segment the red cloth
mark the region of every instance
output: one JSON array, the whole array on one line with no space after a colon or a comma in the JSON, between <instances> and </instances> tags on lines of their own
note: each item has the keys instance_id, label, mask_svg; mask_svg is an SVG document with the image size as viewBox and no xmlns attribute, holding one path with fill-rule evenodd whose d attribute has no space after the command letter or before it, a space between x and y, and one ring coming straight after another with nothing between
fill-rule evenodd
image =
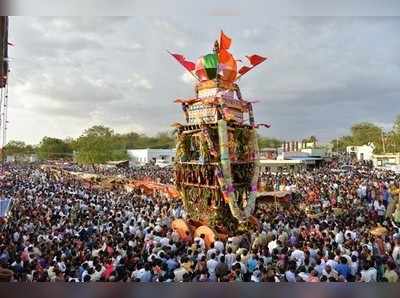
<instances>
[{"instance_id":1,"label":"red cloth","mask_svg":"<svg viewBox=\"0 0 400 298\"><path fill-rule=\"evenodd\" d=\"M178 54L174 54L169 52L169 54L173 56L176 60L190 72L195 70L195 63L192 62L187 60L186 59L183 55Z\"/></svg>"},{"instance_id":2,"label":"red cloth","mask_svg":"<svg viewBox=\"0 0 400 298\"><path fill-rule=\"evenodd\" d=\"M263 57L256 54L254 54L250 56L246 56L249 60L251 65L254 66L255 66L261 63L267 59L266 57Z\"/></svg>"},{"instance_id":3,"label":"red cloth","mask_svg":"<svg viewBox=\"0 0 400 298\"><path fill-rule=\"evenodd\" d=\"M266 57L263 57L256 54L252 54L254 55L246 56L246 57L249 61L251 65L252 66L242 66L239 70L238 72L242 75L246 73L252 69L257 65L261 63L267 59Z\"/></svg>"},{"instance_id":4,"label":"red cloth","mask_svg":"<svg viewBox=\"0 0 400 298\"><path fill-rule=\"evenodd\" d=\"M108 279L111 275L114 270L113 266L112 264L108 264L105 266L105 270L102 274L102 276L106 279Z\"/></svg>"},{"instance_id":5,"label":"red cloth","mask_svg":"<svg viewBox=\"0 0 400 298\"><path fill-rule=\"evenodd\" d=\"M243 66L239 69L238 73L242 75L246 73L252 69L252 67L244 66Z\"/></svg>"}]
</instances>

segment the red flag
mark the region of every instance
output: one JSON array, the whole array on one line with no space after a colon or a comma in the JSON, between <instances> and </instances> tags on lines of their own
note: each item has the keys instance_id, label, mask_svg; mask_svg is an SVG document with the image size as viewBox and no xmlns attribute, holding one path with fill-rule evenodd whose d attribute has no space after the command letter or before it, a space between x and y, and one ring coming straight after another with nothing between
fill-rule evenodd
<instances>
[{"instance_id":1,"label":"red flag","mask_svg":"<svg viewBox=\"0 0 400 298\"><path fill-rule=\"evenodd\" d=\"M184 67L190 72L193 72L191 71L195 70L195 63L192 62L187 60L186 59L183 55L178 54L174 54L169 52L167 52L171 55Z\"/></svg>"},{"instance_id":2,"label":"red flag","mask_svg":"<svg viewBox=\"0 0 400 298\"><path fill-rule=\"evenodd\" d=\"M246 56L246 57L249 61L251 65L252 66L243 66L239 69L238 73L241 75L243 75L252 69L257 65L261 63L267 59L267 58L254 54L255 55Z\"/></svg>"},{"instance_id":3,"label":"red flag","mask_svg":"<svg viewBox=\"0 0 400 298\"><path fill-rule=\"evenodd\" d=\"M252 67L244 66L243 66L239 69L238 73L241 75L242 75L246 73L252 69Z\"/></svg>"},{"instance_id":4,"label":"red flag","mask_svg":"<svg viewBox=\"0 0 400 298\"><path fill-rule=\"evenodd\" d=\"M247 56L246 56L249 60L252 66L255 66L261 63L267 59L267 58L254 54L255 55Z\"/></svg>"},{"instance_id":5,"label":"red flag","mask_svg":"<svg viewBox=\"0 0 400 298\"><path fill-rule=\"evenodd\" d=\"M220 41L219 48L221 49L228 50L230 48L231 42L231 38L230 38L224 34L222 30L221 31L220 37Z\"/></svg>"}]
</instances>

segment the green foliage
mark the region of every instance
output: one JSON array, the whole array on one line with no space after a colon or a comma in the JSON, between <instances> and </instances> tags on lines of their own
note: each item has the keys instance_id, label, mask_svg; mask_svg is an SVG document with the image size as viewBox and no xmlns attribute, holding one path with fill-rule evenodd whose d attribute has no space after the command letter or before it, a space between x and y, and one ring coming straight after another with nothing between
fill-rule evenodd
<instances>
[{"instance_id":1,"label":"green foliage","mask_svg":"<svg viewBox=\"0 0 400 298\"><path fill-rule=\"evenodd\" d=\"M400 114L398 115L397 116L394 122L393 129L394 134L395 134L400 137Z\"/></svg>"},{"instance_id":2,"label":"green foliage","mask_svg":"<svg viewBox=\"0 0 400 298\"><path fill-rule=\"evenodd\" d=\"M258 136L258 144L260 149L265 148L278 148L282 145L282 141L278 139L275 138L271 138Z\"/></svg>"},{"instance_id":3,"label":"green foliage","mask_svg":"<svg viewBox=\"0 0 400 298\"><path fill-rule=\"evenodd\" d=\"M333 151L340 152L345 152L347 146L351 146L354 145L353 142L353 140L351 136L343 136L339 138L332 140L331 143L333 146Z\"/></svg>"},{"instance_id":4,"label":"green foliage","mask_svg":"<svg viewBox=\"0 0 400 298\"><path fill-rule=\"evenodd\" d=\"M76 161L81 164L89 164L94 166L96 164L101 164L106 162L112 160L112 153L113 149L112 140L113 131L111 129L101 126L93 126L85 131L77 140L76 145Z\"/></svg>"},{"instance_id":5,"label":"green foliage","mask_svg":"<svg viewBox=\"0 0 400 298\"><path fill-rule=\"evenodd\" d=\"M367 143L372 142L376 145L379 144L382 136L382 129L374 124L366 122L362 122L362 123L355 124L351 127L352 137L353 141L355 145L363 145Z\"/></svg>"},{"instance_id":6,"label":"green foliage","mask_svg":"<svg viewBox=\"0 0 400 298\"><path fill-rule=\"evenodd\" d=\"M166 132L162 132L153 137L150 137L144 134L139 134L132 132L125 134L115 134L112 136L113 144L114 149L142 149L146 148L159 149L166 149L175 147L175 138L170 133Z\"/></svg>"},{"instance_id":7,"label":"green foliage","mask_svg":"<svg viewBox=\"0 0 400 298\"><path fill-rule=\"evenodd\" d=\"M127 153L126 150L112 150L111 155L111 160L116 161L124 160L128 160L129 158Z\"/></svg>"},{"instance_id":8,"label":"green foliage","mask_svg":"<svg viewBox=\"0 0 400 298\"><path fill-rule=\"evenodd\" d=\"M37 149L37 153L39 158L42 159L60 159L70 157L72 156L72 149L70 145L65 141L60 139L48 137L44 137L40 143Z\"/></svg>"},{"instance_id":9,"label":"green foliage","mask_svg":"<svg viewBox=\"0 0 400 298\"><path fill-rule=\"evenodd\" d=\"M316 137L312 135L312 136L309 137L302 140L302 142L309 143L317 143L317 141L318 141Z\"/></svg>"},{"instance_id":10,"label":"green foliage","mask_svg":"<svg viewBox=\"0 0 400 298\"><path fill-rule=\"evenodd\" d=\"M364 145L369 143L373 143L375 147L374 153L381 153L383 150L383 144L382 140L383 132L381 128L376 125L372 123L367 122L363 122L352 125L351 130L351 136L344 136L336 140L336 139L331 141L332 145L334 146L333 151L340 151L344 152L347 146L359 146Z\"/></svg>"},{"instance_id":11,"label":"green foliage","mask_svg":"<svg viewBox=\"0 0 400 298\"><path fill-rule=\"evenodd\" d=\"M107 127L96 125L84 131L83 135L71 144L76 151L76 159L78 163L95 165L104 163L108 161L121 160L129 159L126 152L127 149L152 148L170 148L174 147L175 140L170 134L165 132L157 134L155 137L149 137L143 134L138 134L134 132L123 134L115 134L113 130Z\"/></svg>"},{"instance_id":12,"label":"green foliage","mask_svg":"<svg viewBox=\"0 0 400 298\"><path fill-rule=\"evenodd\" d=\"M23 142L21 141L17 141L13 140L9 142L8 143L3 149L6 155L19 155L33 153L34 151L33 146L29 145L27 145Z\"/></svg>"},{"instance_id":13,"label":"green foliage","mask_svg":"<svg viewBox=\"0 0 400 298\"><path fill-rule=\"evenodd\" d=\"M150 137L142 134L137 139L137 143L133 145L134 146L128 149L131 149L149 148L158 149L166 149L175 147L175 138L170 134L166 132L161 132L154 137Z\"/></svg>"},{"instance_id":14,"label":"green foliage","mask_svg":"<svg viewBox=\"0 0 400 298\"><path fill-rule=\"evenodd\" d=\"M383 129L373 123L365 122L354 124L351 128L351 135L338 138L331 141L334 151L345 151L347 146L358 146L370 143L371 141L375 146L374 154L375 152L377 154L385 152L400 152L400 115L398 115L395 120L393 124L393 129L387 132L383 131Z\"/></svg>"},{"instance_id":15,"label":"green foliage","mask_svg":"<svg viewBox=\"0 0 400 298\"><path fill-rule=\"evenodd\" d=\"M77 162L84 164L98 164L110 161L128 159L126 149L140 149L144 148L165 149L175 147L175 138L168 132L162 132L153 137L133 132L122 134L116 133L110 128L100 125L96 125L85 130L78 139L68 138L64 140L48 137L44 137L36 149L31 145L27 145L23 142L19 141L10 141L4 148L3 155L19 155L31 153L37 153L39 157L44 160L49 159L54 159L71 158L75 151Z\"/></svg>"}]
</instances>

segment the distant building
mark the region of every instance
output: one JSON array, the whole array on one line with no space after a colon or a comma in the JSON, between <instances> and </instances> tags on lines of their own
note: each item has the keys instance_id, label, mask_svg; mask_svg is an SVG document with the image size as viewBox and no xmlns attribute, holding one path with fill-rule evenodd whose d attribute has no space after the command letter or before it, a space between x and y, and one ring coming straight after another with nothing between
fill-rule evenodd
<instances>
[{"instance_id":1,"label":"distant building","mask_svg":"<svg viewBox=\"0 0 400 298\"><path fill-rule=\"evenodd\" d=\"M385 154L373 154L372 159L372 160L374 167L382 167L395 166L399 166L400 164L400 153L389 153Z\"/></svg>"},{"instance_id":2,"label":"distant building","mask_svg":"<svg viewBox=\"0 0 400 298\"><path fill-rule=\"evenodd\" d=\"M277 159L278 153L278 149L276 148L263 148L259 150L259 158L262 159L269 159L269 160L273 159Z\"/></svg>"},{"instance_id":3,"label":"distant building","mask_svg":"<svg viewBox=\"0 0 400 298\"><path fill-rule=\"evenodd\" d=\"M6 158L6 162L12 163L13 162L24 162L33 163L39 160L36 154L19 154L17 155L7 155Z\"/></svg>"},{"instance_id":4,"label":"distant building","mask_svg":"<svg viewBox=\"0 0 400 298\"><path fill-rule=\"evenodd\" d=\"M298 171L318 167L323 163L329 159L330 153L328 149L323 147L315 147L314 143L309 146L304 142L284 142L282 148L271 150L270 148L260 149L260 163L263 171L280 172L285 172Z\"/></svg>"},{"instance_id":5,"label":"distant building","mask_svg":"<svg viewBox=\"0 0 400 298\"><path fill-rule=\"evenodd\" d=\"M295 152L300 151L304 149L310 149L315 148L317 147L317 143L315 142L295 141L284 141L282 144L282 150L285 152Z\"/></svg>"},{"instance_id":6,"label":"distant building","mask_svg":"<svg viewBox=\"0 0 400 298\"><path fill-rule=\"evenodd\" d=\"M130 161L137 164L141 164L154 163L154 164L160 161L171 164L174 162L175 158L175 149L152 149L146 148L148 149L133 149L127 150L127 153Z\"/></svg>"},{"instance_id":7,"label":"distant building","mask_svg":"<svg viewBox=\"0 0 400 298\"><path fill-rule=\"evenodd\" d=\"M373 152L375 148L374 144L372 143L368 143L370 144L359 146L347 146L346 149L346 153L355 158L359 161L364 161L362 160L368 161L372 160L373 156Z\"/></svg>"},{"instance_id":8,"label":"distant building","mask_svg":"<svg viewBox=\"0 0 400 298\"><path fill-rule=\"evenodd\" d=\"M331 153L331 151L329 148L321 147L316 147L314 148L306 148L301 150L301 152L306 153L311 157L318 157L325 158L330 157Z\"/></svg>"},{"instance_id":9,"label":"distant building","mask_svg":"<svg viewBox=\"0 0 400 298\"><path fill-rule=\"evenodd\" d=\"M314 165L312 162L303 160L273 160L261 159L260 161L261 171L266 172L270 172L274 173L281 172L297 172L305 169L309 166Z\"/></svg>"}]
</instances>

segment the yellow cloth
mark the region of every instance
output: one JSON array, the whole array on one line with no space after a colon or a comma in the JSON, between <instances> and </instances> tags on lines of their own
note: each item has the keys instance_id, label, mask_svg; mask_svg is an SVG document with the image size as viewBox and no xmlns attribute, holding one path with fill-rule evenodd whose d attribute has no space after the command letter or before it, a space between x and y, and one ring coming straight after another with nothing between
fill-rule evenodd
<instances>
[{"instance_id":1,"label":"yellow cloth","mask_svg":"<svg viewBox=\"0 0 400 298\"><path fill-rule=\"evenodd\" d=\"M389 270L385 272L384 277L385 278L387 279L389 283L393 283L397 282L399 278L397 274L394 270Z\"/></svg>"}]
</instances>

